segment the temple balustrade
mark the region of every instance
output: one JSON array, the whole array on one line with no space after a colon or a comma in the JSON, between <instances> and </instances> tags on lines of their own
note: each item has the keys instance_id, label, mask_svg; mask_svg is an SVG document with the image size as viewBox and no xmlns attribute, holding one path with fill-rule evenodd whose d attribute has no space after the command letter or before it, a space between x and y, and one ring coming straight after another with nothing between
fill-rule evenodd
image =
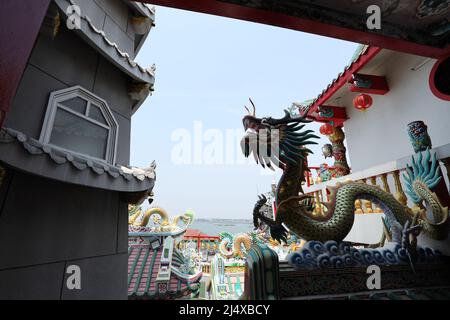
<instances>
[{"instance_id":1,"label":"temple balustrade","mask_svg":"<svg viewBox=\"0 0 450 320\"><path fill-rule=\"evenodd\" d=\"M412 154L405 157L343 176L322 182L320 176L319 167L312 167L305 173L306 181L304 188L304 193L313 196L315 205L316 203L314 214L319 216L326 214L326 209L323 203L329 200L329 192L326 187L335 186L338 182L343 183L349 180L355 181L377 186L383 190L392 194L401 203L411 208L415 212L419 211L424 208L414 203L409 199L404 190L405 188L402 176L406 169L407 164L411 163ZM431 149L431 153L436 153L443 176L441 183L433 191L436 193L443 205L448 206L450 198L448 193L450 177L450 144L448 144ZM365 200L357 199L355 202L355 214L362 214L383 213L382 209L376 206L372 202ZM333 166L328 168L333 171Z\"/></svg>"}]
</instances>

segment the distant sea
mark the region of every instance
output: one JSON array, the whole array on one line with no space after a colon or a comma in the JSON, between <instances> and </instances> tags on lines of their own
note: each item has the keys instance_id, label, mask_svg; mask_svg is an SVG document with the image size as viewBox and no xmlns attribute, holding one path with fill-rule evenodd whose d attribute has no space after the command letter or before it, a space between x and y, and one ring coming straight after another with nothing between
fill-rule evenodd
<instances>
[{"instance_id":1,"label":"distant sea","mask_svg":"<svg viewBox=\"0 0 450 320\"><path fill-rule=\"evenodd\" d=\"M195 219L193 224L190 227L190 229L196 229L206 234L214 236L222 232L228 232L232 234L244 233L253 230L253 225L252 220L230 219Z\"/></svg>"}]
</instances>

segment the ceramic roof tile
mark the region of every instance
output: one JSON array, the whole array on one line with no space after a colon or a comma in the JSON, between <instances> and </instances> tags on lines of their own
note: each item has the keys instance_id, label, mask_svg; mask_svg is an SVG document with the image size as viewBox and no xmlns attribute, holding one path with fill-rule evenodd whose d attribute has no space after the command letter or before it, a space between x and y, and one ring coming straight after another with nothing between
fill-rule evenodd
<instances>
[{"instance_id":1,"label":"ceramic roof tile","mask_svg":"<svg viewBox=\"0 0 450 320\"><path fill-rule=\"evenodd\" d=\"M159 268L161 264L161 258L163 245L156 249L151 248L149 244L131 244L128 251L128 296L132 299L172 299L181 297L192 293L193 292L188 279L180 278L172 271L168 286L167 291L160 292L156 282ZM174 249L173 256L177 252ZM201 278L196 278L196 281Z\"/></svg>"}]
</instances>

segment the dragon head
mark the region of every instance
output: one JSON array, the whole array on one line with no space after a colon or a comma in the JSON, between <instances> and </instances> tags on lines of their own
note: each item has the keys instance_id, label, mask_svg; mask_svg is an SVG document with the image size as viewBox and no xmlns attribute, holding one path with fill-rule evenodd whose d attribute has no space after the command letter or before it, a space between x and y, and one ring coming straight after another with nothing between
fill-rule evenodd
<instances>
[{"instance_id":1,"label":"dragon head","mask_svg":"<svg viewBox=\"0 0 450 320\"><path fill-rule=\"evenodd\" d=\"M246 107L245 107L249 114L243 117L243 123L245 134L241 141L241 147L243 152L246 157L253 153L256 162L261 164L264 168L267 167L273 170L272 164L284 169L287 164L296 165L301 161L305 160L307 154L313 152L306 148L305 145L318 144L310 139L319 137L314 135L312 130L300 131L304 128L305 124L313 121L306 119L307 113L299 117L292 117L289 111L285 109L285 116L279 119L268 117L258 118L256 115L256 108L252 100L249 99L254 111L252 112Z\"/></svg>"},{"instance_id":2,"label":"dragon head","mask_svg":"<svg viewBox=\"0 0 450 320\"><path fill-rule=\"evenodd\" d=\"M191 224L193 222L195 214L194 211L191 210L187 210L181 218L186 224Z\"/></svg>"}]
</instances>

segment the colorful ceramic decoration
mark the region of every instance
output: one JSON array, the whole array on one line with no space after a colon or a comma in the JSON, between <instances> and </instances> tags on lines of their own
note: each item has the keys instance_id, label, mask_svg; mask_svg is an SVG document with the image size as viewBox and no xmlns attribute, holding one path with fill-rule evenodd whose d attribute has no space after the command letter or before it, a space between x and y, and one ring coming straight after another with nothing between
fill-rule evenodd
<instances>
[{"instance_id":1,"label":"colorful ceramic decoration","mask_svg":"<svg viewBox=\"0 0 450 320\"><path fill-rule=\"evenodd\" d=\"M323 145L322 149L322 153L326 160L326 158L331 158L332 156L332 145L330 144L326 144L324 145Z\"/></svg>"},{"instance_id":2,"label":"colorful ceramic decoration","mask_svg":"<svg viewBox=\"0 0 450 320\"><path fill-rule=\"evenodd\" d=\"M432 160L430 150L425 155L425 160L421 152L411 160L412 168L408 168L404 181L409 194L414 201L424 202L433 215L435 222L430 222L427 218L417 216L411 223L412 210L398 202L392 194L383 190L377 186L357 182L349 181L328 187L329 195L329 201L323 204L327 209L327 215L320 220L311 219L315 207L310 195L304 194L301 182L304 178L304 158L313 152L305 147L309 144L316 144L312 139L318 138L308 130L302 130L306 121L306 115L298 118L292 118L287 111L283 119L265 118L259 118L254 115L244 117L244 129L246 133L241 142L242 148L247 158L253 151L256 159L264 159L263 165L268 166L271 162L279 166L284 172L280 179L275 197L275 203L277 210L275 219L264 216L258 209L258 204L264 200L259 199L252 214L255 226L261 221L269 227L272 238L276 240L286 242L288 231L286 227L293 233L305 240L315 240L323 242L330 240L343 241L352 228L354 220L354 204L356 199L368 200L374 203L379 203L384 209L386 225L391 239L400 245L408 255L410 241L415 240L410 237L419 229L428 237L439 240L445 240L449 232L448 210L431 191L442 178L435 153ZM264 138L259 135L259 129L278 130L280 139L279 143L280 147L279 160L272 155L262 154L262 150L250 144L249 134L256 134L260 140ZM336 141L342 141L342 131L335 137ZM250 132L248 128L253 128L255 132Z\"/></svg>"},{"instance_id":3,"label":"colorful ceramic decoration","mask_svg":"<svg viewBox=\"0 0 450 320\"><path fill-rule=\"evenodd\" d=\"M422 121L415 121L408 124L407 127L408 135L409 137L415 152L419 152L424 151L429 148L430 149L432 148L432 144L431 139L428 133L426 124Z\"/></svg>"}]
</instances>

